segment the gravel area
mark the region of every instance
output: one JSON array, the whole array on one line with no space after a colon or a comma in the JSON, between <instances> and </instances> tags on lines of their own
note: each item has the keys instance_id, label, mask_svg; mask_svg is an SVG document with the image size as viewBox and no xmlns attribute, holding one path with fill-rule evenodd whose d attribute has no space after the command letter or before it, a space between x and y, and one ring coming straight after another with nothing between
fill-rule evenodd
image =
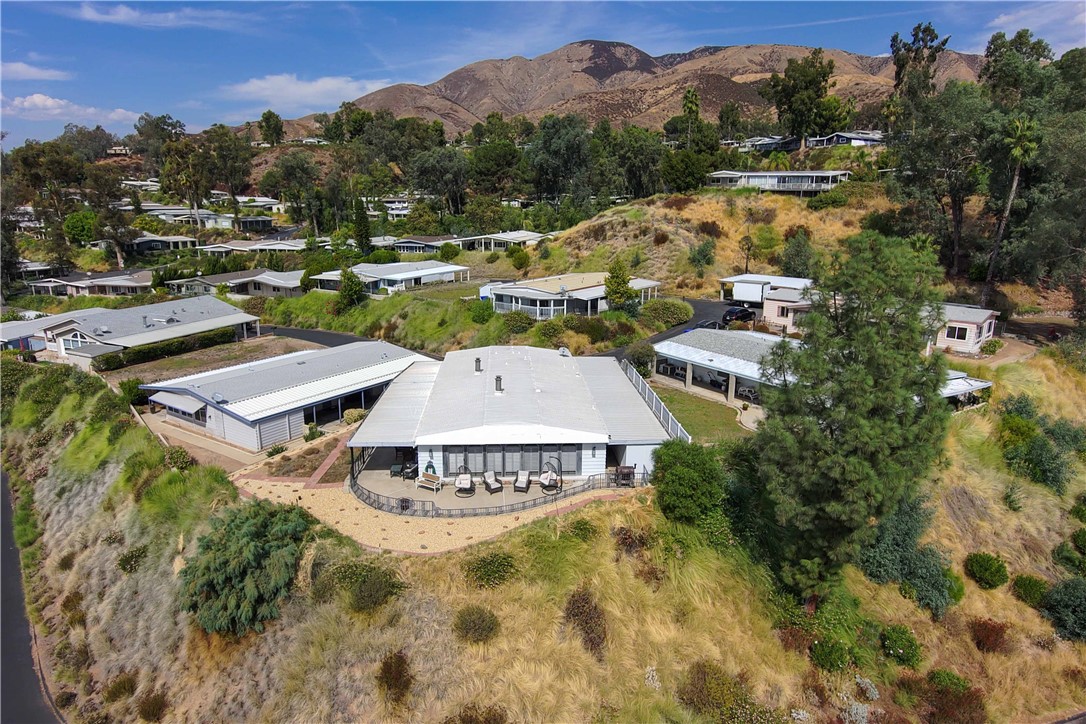
<instances>
[{"instance_id":1,"label":"gravel area","mask_svg":"<svg viewBox=\"0 0 1086 724\"><path fill-rule=\"evenodd\" d=\"M439 553L466 547L496 536L542 517L555 514L555 505L542 506L517 514L463 518L419 518L400 516L376 510L364 504L348 491L341 489L305 489L301 483L279 483L243 479L236 481L239 487L257 497L286 504L299 504L323 522L368 548L375 550L418 554ZM558 509L560 514L581 507L591 501L633 494L637 490L597 490L560 502Z\"/></svg>"}]
</instances>

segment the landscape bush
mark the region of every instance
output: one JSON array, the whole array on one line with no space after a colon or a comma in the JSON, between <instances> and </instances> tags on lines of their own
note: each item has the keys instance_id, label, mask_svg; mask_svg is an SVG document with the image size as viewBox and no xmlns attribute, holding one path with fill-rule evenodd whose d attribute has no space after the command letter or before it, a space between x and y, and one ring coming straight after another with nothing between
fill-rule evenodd
<instances>
[{"instance_id":1,"label":"landscape bush","mask_svg":"<svg viewBox=\"0 0 1086 724\"><path fill-rule=\"evenodd\" d=\"M846 206L849 200L847 196L839 191L835 190L831 190L819 194L811 198L807 202L808 208L813 211L818 211L830 208L838 208Z\"/></svg>"},{"instance_id":2,"label":"landscape bush","mask_svg":"<svg viewBox=\"0 0 1086 724\"><path fill-rule=\"evenodd\" d=\"M899 664L915 669L920 663L922 659L922 651L920 645L909 628L903 625L892 625L884 629L880 637L883 653L889 658Z\"/></svg>"},{"instance_id":3,"label":"landscape bush","mask_svg":"<svg viewBox=\"0 0 1086 724\"><path fill-rule=\"evenodd\" d=\"M970 681L947 669L932 669L927 676L927 680L930 685L936 688L961 693L968 691L972 686Z\"/></svg>"},{"instance_id":4,"label":"landscape bush","mask_svg":"<svg viewBox=\"0 0 1086 724\"><path fill-rule=\"evenodd\" d=\"M1030 575L1016 575L1013 580L1011 589L1014 596L1031 607L1036 608L1040 607L1049 589L1048 582L1038 577Z\"/></svg>"},{"instance_id":5,"label":"landscape bush","mask_svg":"<svg viewBox=\"0 0 1086 724\"><path fill-rule=\"evenodd\" d=\"M553 318L540 322L535 327L535 332L540 340L553 346L565 330L561 322L557 318Z\"/></svg>"},{"instance_id":6,"label":"landscape bush","mask_svg":"<svg viewBox=\"0 0 1086 724\"><path fill-rule=\"evenodd\" d=\"M309 423L306 433L302 436L305 442L311 442L323 436L324 432L320 429L316 423Z\"/></svg>"},{"instance_id":7,"label":"landscape bush","mask_svg":"<svg viewBox=\"0 0 1086 724\"><path fill-rule=\"evenodd\" d=\"M944 569L944 576L947 582L947 590L950 600L954 604L960 603L964 599L966 591L964 581L962 577L948 567Z\"/></svg>"},{"instance_id":8,"label":"landscape bush","mask_svg":"<svg viewBox=\"0 0 1086 724\"><path fill-rule=\"evenodd\" d=\"M365 410L358 408L349 408L343 411L343 423L347 425L353 425L362 421L366 414Z\"/></svg>"},{"instance_id":9,"label":"landscape bush","mask_svg":"<svg viewBox=\"0 0 1086 724\"><path fill-rule=\"evenodd\" d=\"M667 243L670 238L669 232L662 230L658 230L654 232L653 241L654 246L660 246Z\"/></svg>"},{"instance_id":10,"label":"landscape bush","mask_svg":"<svg viewBox=\"0 0 1086 724\"><path fill-rule=\"evenodd\" d=\"M652 475L652 482L656 490L656 503L665 517L675 522L694 524L708 512L723 503L724 491L723 479L724 473L719 461L710 449L696 443L688 443L676 437L665 442L653 452L654 469Z\"/></svg>"},{"instance_id":11,"label":"landscape bush","mask_svg":"<svg viewBox=\"0 0 1086 724\"><path fill-rule=\"evenodd\" d=\"M266 450L265 454L267 458L270 458L280 454L286 451L287 447L283 444L275 444Z\"/></svg>"},{"instance_id":12,"label":"landscape bush","mask_svg":"<svg viewBox=\"0 0 1086 724\"><path fill-rule=\"evenodd\" d=\"M1056 446L1063 452L1082 454L1086 453L1086 426L1077 425L1064 418L1060 418L1050 423L1046 420L1042 420L1042 426L1045 432Z\"/></svg>"},{"instance_id":13,"label":"landscape bush","mask_svg":"<svg viewBox=\"0 0 1086 724\"><path fill-rule=\"evenodd\" d=\"M965 572L971 578L983 589L989 590L997 588L1008 582L1008 573L1005 563L997 556L983 552L976 552L968 555L965 561Z\"/></svg>"},{"instance_id":14,"label":"landscape bush","mask_svg":"<svg viewBox=\"0 0 1086 724\"><path fill-rule=\"evenodd\" d=\"M145 694L137 700L137 711L139 716L143 721L152 722L160 722L164 716L169 705L168 699L166 693L162 691L153 691Z\"/></svg>"},{"instance_id":15,"label":"landscape bush","mask_svg":"<svg viewBox=\"0 0 1086 724\"><path fill-rule=\"evenodd\" d=\"M236 341L236 332L232 326L220 329L196 334L172 340L133 347L116 352L104 354L94 358L91 364L93 370L97 372L111 371L125 367L194 351Z\"/></svg>"},{"instance_id":16,"label":"landscape bush","mask_svg":"<svg viewBox=\"0 0 1086 724\"><path fill-rule=\"evenodd\" d=\"M508 724L508 715L505 709L499 705L482 706L474 703L469 703L461 708L457 713L442 720L442 724Z\"/></svg>"},{"instance_id":17,"label":"landscape bush","mask_svg":"<svg viewBox=\"0 0 1086 724\"><path fill-rule=\"evenodd\" d=\"M1045 435L1035 434L1028 441L1005 449L1004 457L1013 471L1050 488L1060 495L1064 493L1072 472L1071 464L1064 453Z\"/></svg>"},{"instance_id":18,"label":"landscape bush","mask_svg":"<svg viewBox=\"0 0 1086 724\"><path fill-rule=\"evenodd\" d=\"M679 211L683 210L695 202L695 198L691 196L679 195L672 195L660 203L661 207L666 209Z\"/></svg>"},{"instance_id":19,"label":"landscape bush","mask_svg":"<svg viewBox=\"0 0 1086 724\"><path fill-rule=\"evenodd\" d=\"M168 446L165 451L165 463L168 467L182 471L186 470L194 465L195 461L186 448L179 446Z\"/></svg>"},{"instance_id":20,"label":"landscape bush","mask_svg":"<svg viewBox=\"0 0 1086 724\"><path fill-rule=\"evenodd\" d=\"M852 655L849 647L845 642L831 638L822 638L813 643L810 650L810 656L813 663L820 669L831 672L842 671L852 663Z\"/></svg>"},{"instance_id":21,"label":"landscape bush","mask_svg":"<svg viewBox=\"0 0 1086 724\"><path fill-rule=\"evenodd\" d=\"M64 690L57 693L57 694L54 698L54 702L58 708L65 709L74 704L77 698L77 694L74 691Z\"/></svg>"},{"instance_id":22,"label":"landscape bush","mask_svg":"<svg viewBox=\"0 0 1086 724\"><path fill-rule=\"evenodd\" d=\"M985 724L988 720L983 691L960 677L946 670L933 670L929 675L922 696L927 709L925 721L935 724Z\"/></svg>"},{"instance_id":23,"label":"landscape bush","mask_svg":"<svg viewBox=\"0 0 1086 724\"><path fill-rule=\"evenodd\" d=\"M874 582L882 584L896 582L911 593L918 605L931 611L935 618L941 618L951 603L950 589L954 582L946 576L946 560L932 545L920 545L920 540L929 526L933 513L926 505L926 498L918 497L903 501L894 512L882 519L877 526L874 541L862 549L856 559L856 564L864 574Z\"/></svg>"},{"instance_id":24,"label":"landscape bush","mask_svg":"<svg viewBox=\"0 0 1086 724\"><path fill-rule=\"evenodd\" d=\"M138 678L136 673L123 670L111 680L103 691L102 697L105 702L111 702L126 698L129 698L135 694L138 682Z\"/></svg>"},{"instance_id":25,"label":"landscape bush","mask_svg":"<svg viewBox=\"0 0 1086 724\"><path fill-rule=\"evenodd\" d=\"M520 334L528 332L535 324L536 320L530 315L524 312L518 310L502 314L505 328L510 334Z\"/></svg>"},{"instance_id":26,"label":"landscape bush","mask_svg":"<svg viewBox=\"0 0 1086 724\"><path fill-rule=\"evenodd\" d=\"M1086 576L1086 556L1081 556L1068 541L1062 541L1053 549L1052 556L1052 560L1074 574Z\"/></svg>"},{"instance_id":27,"label":"landscape bush","mask_svg":"<svg viewBox=\"0 0 1086 724\"><path fill-rule=\"evenodd\" d=\"M641 305L640 318L649 324L661 325L666 329L686 322L692 318L694 313L691 305L683 301L672 299L654 298Z\"/></svg>"},{"instance_id":28,"label":"landscape bush","mask_svg":"<svg viewBox=\"0 0 1086 724\"><path fill-rule=\"evenodd\" d=\"M511 554L501 551L497 551L492 553L480 555L468 559L463 563L463 568L466 578L474 585L480 588L494 588L513 578L517 572L516 560Z\"/></svg>"},{"instance_id":29,"label":"landscape bush","mask_svg":"<svg viewBox=\"0 0 1086 724\"><path fill-rule=\"evenodd\" d=\"M588 588L583 586L573 592L567 600L563 614L565 622L573 627L579 634L585 649L601 662L604 658L604 648L606 644L608 633L606 619L603 611Z\"/></svg>"},{"instance_id":30,"label":"landscape bush","mask_svg":"<svg viewBox=\"0 0 1086 724\"><path fill-rule=\"evenodd\" d=\"M120 394L126 405L138 405L147 404L148 400L146 391L139 389L143 382L140 378L130 378L121 381L119 384Z\"/></svg>"},{"instance_id":31,"label":"landscape bush","mask_svg":"<svg viewBox=\"0 0 1086 724\"><path fill-rule=\"evenodd\" d=\"M1074 577L1058 582L1045 595L1041 608L1044 615L1050 619L1059 636L1067 640L1086 641L1086 578Z\"/></svg>"},{"instance_id":32,"label":"landscape bush","mask_svg":"<svg viewBox=\"0 0 1086 724\"><path fill-rule=\"evenodd\" d=\"M71 550L63 554L57 561L57 569L63 572L70 571L74 565L75 559L78 551Z\"/></svg>"},{"instance_id":33,"label":"landscape bush","mask_svg":"<svg viewBox=\"0 0 1086 724\"><path fill-rule=\"evenodd\" d=\"M531 261L529 254L522 248L517 247L515 252L511 256L511 262L514 268L518 270L524 270L530 265Z\"/></svg>"},{"instance_id":34,"label":"landscape bush","mask_svg":"<svg viewBox=\"0 0 1086 724\"><path fill-rule=\"evenodd\" d=\"M1078 496L1075 503L1070 510L1069 513L1071 517L1086 525L1086 492Z\"/></svg>"},{"instance_id":35,"label":"landscape bush","mask_svg":"<svg viewBox=\"0 0 1086 724\"><path fill-rule=\"evenodd\" d=\"M715 722L743 722L747 724L776 724L785 721L777 712L756 702L750 693L743 679L730 675L716 662L705 660L693 662L688 669L676 693L679 702L695 713Z\"/></svg>"},{"instance_id":36,"label":"landscape bush","mask_svg":"<svg viewBox=\"0 0 1086 724\"><path fill-rule=\"evenodd\" d=\"M656 539L655 532L647 530L641 530L620 526L612 531L616 546L619 550L629 556L637 556L652 546Z\"/></svg>"},{"instance_id":37,"label":"landscape bush","mask_svg":"<svg viewBox=\"0 0 1086 724\"><path fill-rule=\"evenodd\" d=\"M987 653L997 653L1005 651L1007 646L1006 635L1010 625L988 618L977 618L970 621L969 626L971 637L978 650Z\"/></svg>"},{"instance_id":38,"label":"landscape bush","mask_svg":"<svg viewBox=\"0 0 1086 724\"><path fill-rule=\"evenodd\" d=\"M599 535L599 530L597 526L587 519L579 518L569 524L566 531L572 536L583 542L591 541Z\"/></svg>"},{"instance_id":39,"label":"landscape bush","mask_svg":"<svg viewBox=\"0 0 1086 724\"><path fill-rule=\"evenodd\" d=\"M396 573L388 568L363 561L350 561L329 566L318 577L326 577L339 590L344 592L348 609L356 613L367 613L375 610L403 591L406 586L399 578Z\"/></svg>"},{"instance_id":40,"label":"landscape bush","mask_svg":"<svg viewBox=\"0 0 1086 724\"><path fill-rule=\"evenodd\" d=\"M1003 341L995 338L988 340L981 345L980 350L981 354L988 356L996 354L1004 345Z\"/></svg>"},{"instance_id":41,"label":"landscape bush","mask_svg":"<svg viewBox=\"0 0 1086 724\"><path fill-rule=\"evenodd\" d=\"M481 643L489 641L498 635L500 628L500 623L496 615L488 608L477 605L467 605L458 610L454 619L453 628L456 635L463 641L470 643Z\"/></svg>"},{"instance_id":42,"label":"landscape bush","mask_svg":"<svg viewBox=\"0 0 1086 724\"><path fill-rule=\"evenodd\" d=\"M492 264L496 262L500 259L500 254L496 251L489 253L485 258L485 263Z\"/></svg>"},{"instance_id":43,"label":"landscape bush","mask_svg":"<svg viewBox=\"0 0 1086 724\"><path fill-rule=\"evenodd\" d=\"M402 704L406 699L414 680L408 657L402 649L391 653L383 657L376 677L376 681L379 689L384 695L387 702L393 705Z\"/></svg>"},{"instance_id":44,"label":"landscape bush","mask_svg":"<svg viewBox=\"0 0 1086 724\"><path fill-rule=\"evenodd\" d=\"M713 220L702 220L696 226L698 233L708 236L714 239L718 239L723 236L723 232L718 222Z\"/></svg>"},{"instance_id":45,"label":"landscape bush","mask_svg":"<svg viewBox=\"0 0 1086 724\"><path fill-rule=\"evenodd\" d=\"M137 571L148 553L148 545L140 545L131 548L120 555L117 564L120 570L129 575Z\"/></svg>"},{"instance_id":46,"label":"landscape bush","mask_svg":"<svg viewBox=\"0 0 1086 724\"><path fill-rule=\"evenodd\" d=\"M1013 512L1019 512L1022 508L1022 494L1021 487L1015 482L1010 482L1004 489L1002 497L1003 502L1006 507Z\"/></svg>"},{"instance_id":47,"label":"landscape bush","mask_svg":"<svg viewBox=\"0 0 1086 724\"><path fill-rule=\"evenodd\" d=\"M1073 532L1070 539L1075 548L1077 549L1080 554L1086 554L1086 528L1080 528Z\"/></svg>"},{"instance_id":48,"label":"landscape bush","mask_svg":"<svg viewBox=\"0 0 1086 724\"><path fill-rule=\"evenodd\" d=\"M469 306L471 319L474 323L482 325L487 323L495 314L493 303L489 300L478 299L472 301Z\"/></svg>"},{"instance_id":49,"label":"landscape bush","mask_svg":"<svg viewBox=\"0 0 1086 724\"><path fill-rule=\"evenodd\" d=\"M651 376L653 372L652 365L655 358L655 351L651 343L645 340L641 340L626 347L625 354L627 360L643 378L647 378Z\"/></svg>"},{"instance_id":50,"label":"landscape bush","mask_svg":"<svg viewBox=\"0 0 1086 724\"><path fill-rule=\"evenodd\" d=\"M211 520L211 531L198 539L198 552L187 561L180 573L182 609L195 614L196 623L207 632L241 636L250 630L262 631L264 622L279 617L279 601L287 594L294 578L304 539L315 521L307 512L299 507L276 505L262 499L230 509Z\"/></svg>"}]
</instances>

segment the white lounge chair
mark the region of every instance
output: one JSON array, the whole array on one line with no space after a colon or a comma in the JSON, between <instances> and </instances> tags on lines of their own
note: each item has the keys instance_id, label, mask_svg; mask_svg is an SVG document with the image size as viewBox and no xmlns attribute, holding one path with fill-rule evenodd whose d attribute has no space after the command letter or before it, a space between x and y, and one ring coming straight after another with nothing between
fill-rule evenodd
<instances>
[{"instance_id":1,"label":"white lounge chair","mask_svg":"<svg viewBox=\"0 0 1086 724\"><path fill-rule=\"evenodd\" d=\"M491 471L484 472L483 478L486 489L490 494L493 494L499 492L503 489L503 483L495 477L495 473Z\"/></svg>"},{"instance_id":2,"label":"white lounge chair","mask_svg":"<svg viewBox=\"0 0 1086 724\"><path fill-rule=\"evenodd\" d=\"M529 471L522 470L518 472L514 485L514 491L519 492L528 493L530 486L530 476Z\"/></svg>"}]
</instances>

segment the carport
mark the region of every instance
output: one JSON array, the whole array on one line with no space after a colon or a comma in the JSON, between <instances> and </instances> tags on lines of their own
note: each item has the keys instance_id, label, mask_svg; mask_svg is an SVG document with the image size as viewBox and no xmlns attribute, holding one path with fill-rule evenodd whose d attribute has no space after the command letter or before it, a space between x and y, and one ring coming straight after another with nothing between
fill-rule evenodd
<instances>
[{"instance_id":1,"label":"carport","mask_svg":"<svg viewBox=\"0 0 1086 724\"><path fill-rule=\"evenodd\" d=\"M773 335L750 331L697 329L653 345L656 352L654 367L657 373L682 380L688 389L695 386L715 390L724 395L730 404L736 405L744 403L760 404L760 388L764 381L760 360L782 339Z\"/></svg>"}]
</instances>

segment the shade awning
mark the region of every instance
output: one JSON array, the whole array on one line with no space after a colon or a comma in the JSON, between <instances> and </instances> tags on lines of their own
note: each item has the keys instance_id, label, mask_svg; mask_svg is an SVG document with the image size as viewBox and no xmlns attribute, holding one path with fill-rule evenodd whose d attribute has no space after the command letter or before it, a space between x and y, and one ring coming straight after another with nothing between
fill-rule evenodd
<instances>
[{"instance_id":1,"label":"shade awning","mask_svg":"<svg viewBox=\"0 0 1086 724\"><path fill-rule=\"evenodd\" d=\"M149 400L157 403L189 414L193 414L206 407L206 403L185 395L181 395L165 391L159 391L150 397Z\"/></svg>"}]
</instances>

